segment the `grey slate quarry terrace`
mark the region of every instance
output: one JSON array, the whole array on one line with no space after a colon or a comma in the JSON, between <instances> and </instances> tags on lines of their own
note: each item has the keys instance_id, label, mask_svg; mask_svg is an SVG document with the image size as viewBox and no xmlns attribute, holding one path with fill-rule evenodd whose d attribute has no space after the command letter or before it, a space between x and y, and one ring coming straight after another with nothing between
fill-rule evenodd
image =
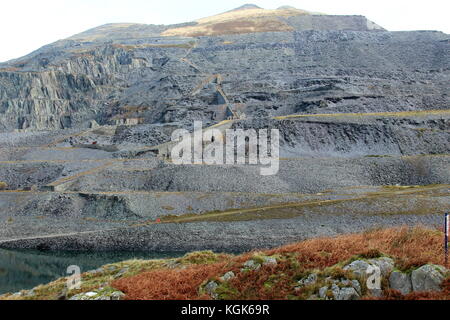
<instances>
[{"instance_id":1,"label":"grey slate quarry terrace","mask_svg":"<svg viewBox=\"0 0 450 320\"><path fill-rule=\"evenodd\" d=\"M278 18L291 29L287 31L222 34L211 36L164 36L165 32L176 27L196 26L196 22L176 26L130 25L105 25L43 47L27 56L0 64L0 181L6 184L0 192L0 247L48 250L115 250L182 251L204 249L231 251L270 247L314 237L361 231L372 227L421 224L435 226L442 224L442 213L450 209L450 103L449 99L450 61L450 36L439 31L389 32L360 16L296 15ZM280 170L276 176L260 176L258 165L176 165L154 152L168 150L172 131L181 128L192 130L194 120L202 121L205 127L219 124L219 128L280 129Z\"/></svg>"}]
</instances>

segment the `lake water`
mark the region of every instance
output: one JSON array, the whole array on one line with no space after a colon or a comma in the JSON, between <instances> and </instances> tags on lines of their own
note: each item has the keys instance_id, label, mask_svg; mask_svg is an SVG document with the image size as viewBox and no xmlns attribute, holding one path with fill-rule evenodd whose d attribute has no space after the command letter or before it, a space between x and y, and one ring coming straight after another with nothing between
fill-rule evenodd
<instances>
[{"instance_id":1,"label":"lake water","mask_svg":"<svg viewBox=\"0 0 450 320\"><path fill-rule=\"evenodd\" d=\"M153 259L179 257L183 253L162 253L140 252L51 252L29 251L13 251L0 249L0 294L10 292L16 292L27 289L31 289L41 284L47 283L62 277L70 275L66 273L68 267L72 265L76 265L80 267L82 272L92 270L106 264L132 259Z\"/></svg>"}]
</instances>

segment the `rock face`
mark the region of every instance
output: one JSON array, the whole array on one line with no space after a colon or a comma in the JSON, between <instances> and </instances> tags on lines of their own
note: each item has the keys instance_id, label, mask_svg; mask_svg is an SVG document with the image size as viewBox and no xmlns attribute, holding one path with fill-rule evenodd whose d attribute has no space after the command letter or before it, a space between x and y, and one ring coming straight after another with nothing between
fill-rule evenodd
<instances>
[{"instance_id":1,"label":"rock face","mask_svg":"<svg viewBox=\"0 0 450 320\"><path fill-rule=\"evenodd\" d=\"M286 25L281 29L259 30L247 29L247 33L227 34L225 26L221 25L214 36L193 35L189 38L177 36L175 31L217 22L208 19L179 26L106 25L44 47L27 56L0 65L0 130L30 129L88 128L95 124L129 124L190 121L194 119L215 122L229 117L224 101L229 101L235 110L252 117L302 113L367 112L442 109L449 108L446 86L450 61L448 35L438 32L387 32L363 17L315 15L290 9L267 13L264 9L252 8L242 11L249 12L264 10L264 16Z\"/></svg>"}]
</instances>

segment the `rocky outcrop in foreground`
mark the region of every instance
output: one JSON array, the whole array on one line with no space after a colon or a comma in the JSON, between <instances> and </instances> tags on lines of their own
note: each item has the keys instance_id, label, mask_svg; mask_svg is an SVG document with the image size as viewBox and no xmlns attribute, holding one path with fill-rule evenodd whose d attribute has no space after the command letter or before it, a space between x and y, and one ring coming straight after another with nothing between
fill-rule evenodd
<instances>
[{"instance_id":1,"label":"rocky outcrop in foreground","mask_svg":"<svg viewBox=\"0 0 450 320\"><path fill-rule=\"evenodd\" d=\"M394 260L388 257L381 257L373 259L361 259L355 260L341 268L342 263L327 270L314 271L298 281L295 290L301 298L309 300L357 300L369 297L376 297L381 298L387 295L385 291L390 290L405 295L413 293L434 292L441 292L444 279L450 276L450 270L438 265L429 264L404 272L396 270ZM208 282L200 288L213 299L226 299L226 289L228 282L237 276L230 270L217 280ZM263 266L277 266L277 257L260 256L245 262L241 272L257 271Z\"/></svg>"}]
</instances>

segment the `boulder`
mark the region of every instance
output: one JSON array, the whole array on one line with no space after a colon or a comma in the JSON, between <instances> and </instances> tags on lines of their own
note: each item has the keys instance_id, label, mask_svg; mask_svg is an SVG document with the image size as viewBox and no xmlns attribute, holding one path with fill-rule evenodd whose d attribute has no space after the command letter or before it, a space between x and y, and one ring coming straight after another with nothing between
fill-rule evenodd
<instances>
[{"instance_id":1,"label":"boulder","mask_svg":"<svg viewBox=\"0 0 450 320\"><path fill-rule=\"evenodd\" d=\"M366 273L370 265L369 263L363 260L355 260L343 268L343 270L347 271L351 271L356 277L360 277L361 278L366 276Z\"/></svg>"},{"instance_id":2,"label":"boulder","mask_svg":"<svg viewBox=\"0 0 450 320\"><path fill-rule=\"evenodd\" d=\"M111 299L109 300L122 300L122 299L125 295L124 293L119 291L114 291L116 292L111 293L110 297Z\"/></svg>"},{"instance_id":3,"label":"boulder","mask_svg":"<svg viewBox=\"0 0 450 320\"><path fill-rule=\"evenodd\" d=\"M352 287L347 287L343 288L340 288L339 293L338 291L337 297L335 294L335 300L356 300L360 298L360 297L356 290Z\"/></svg>"},{"instance_id":4,"label":"boulder","mask_svg":"<svg viewBox=\"0 0 450 320\"><path fill-rule=\"evenodd\" d=\"M129 270L130 269L126 267L124 268L123 268L112 277L115 279L117 279L125 275Z\"/></svg>"},{"instance_id":5,"label":"boulder","mask_svg":"<svg viewBox=\"0 0 450 320\"><path fill-rule=\"evenodd\" d=\"M332 283L331 286L324 286L319 289L319 297L322 299L329 299L328 292L331 289L333 300L356 300L360 298L361 294L361 287L358 281L354 280L343 279L339 280L334 280L328 279L327 282Z\"/></svg>"},{"instance_id":6,"label":"boulder","mask_svg":"<svg viewBox=\"0 0 450 320\"><path fill-rule=\"evenodd\" d=\"M265 266L267 265L271 266L275 266L277 265L277 261L276 258L272 257L264 257L263 260L263 265Z\"/></svg>"},{"instance_id":7,"label":"boulder","mask_svg":"<svg viewBox=\"0 0 450 320\"><path fill-rule=\"evenodd\" d=\"M395 271L393 272L392 272L389 278L389 285L391 289L397 290L401 292L404 295L408 294L412 292L412 287L411 276L405 273L399 272L400 271Z\"/></svg>"},{"instance_id":8,"label":"boulder","mask_svg":"<svg viewBox=\"0 0 450 320\"><path fill-rule=\"evenodd\" d=\"M411 275L412 286L413 290L417 292L428 291L441 291L441 285L445 277L448 272L444 267L436 265L428 264L413 271Z\"/></svg>"},{"instance_id":9,"label":"boulder","mask_svg":"<svg viewBox=\"0 0 450 320\"><path fill-rule=\"evenodd\" d=\"M87 271L88 274L93 275L99 274L104 272L105 271L102 266L101 268L100 266L100 268L93 270Z\"/></svg>"},{"instance_id":10,"label":"boulder","mask_svg":"<svg viewBox=\"0 0 450 320\"><path fill-rule=\"evenodd\" d=\"M82 293L73 296L68 300L121 300L125 295L123 292L115 290L112 288L99 288L98 290Z\"/></svg>"},{"instance_id":11,"label":"boulder","mask_svg":"<svg viewBox=\"0 0 450 320\"><path fill-rule=\"evenodd\" d=\"M395 266L394 260L388 257L381 257L379 258L367 260L369 264L374 265L380 268L381 273L383 277L387 277L392 271L394 268L394 264Z\"/></svg>"},{"instance_id":12,"label":"boulder","mask_svg":"<svg viewBox=\"0 0 450 320\"><path fill-rule=\"evenodd\" d=\"M355 280L351 280L343 279L345 280L341 280L340 282L342 285L349 286L353 287L357 292L359 294L361 294L361 286L359 282L360 281Z\"/></svg>"},{"instance_id":13,"label":"boulder","mask_svg":"<svg viewBox=\"0 0 450 320\"><path fill-rule=\"evenodd\" d=\"M243 266L244 266L243 270L248 269L252 270L256 270L260 269L261 265L261 264L258 263L253 260L249 260L245 262Z\"/></svg>"},{"instance_id":14,"label":"boulder","mask_svg":"<svg viewBox=\"0 0 450 320\"><path fill-rule=\"evenodd\" d=\"M318 278L317 274L313 273L308 276L298 281L299 286L304 287L302 286L307 286L312 285L316 283Z\"/></svg>"},{"instance_id":15,"label":"boulder","mask_svg":"<svg viewBox=\"0 0 450 320\"><path fill-rule=\"evenodd\" d=\"M228 281L236 277L235 276L235 275L233 271L230 271L226 273L220 278L223 281Z\"/></svg>"},{"instance_id":16,"label":"boulder","mask_svg":"<svg viewBox=\"0 0 450 320\"><path fill-rule=\"evenodd\" d=\"M326 299L327 297L327 295L328 287L326 286L322 287L319 290L319 297L322 299Z\"/></svg>"},{"instance_id":17,"label":"boulder","mask_svg":"<svg viewBox=\"0 0 450 320\"><path fill-rule=\"evenodd\" d=\"M214 299L218 299L218 294L216 293L216 289L217 289L219 285L214 281L209 281L204 288L206 292L207 293Z\"/></svg>"},{"instance_id":18,"label":"boulder","mask_svg":"<svg viewBox=\"0 0 450 320\"><path fill-rule=\"evenodd\" d=\"M371 259L366 261L364 260L356 260L344 267L343 269L346 270L352 271L354 275L361 278L367 276L367 271L370 266L379 268L381 272L381 275L385 277L389 275L394 268L395 263L393 259L386 257L379 257L381 258Z\"/></svg>"}]
</instances>

